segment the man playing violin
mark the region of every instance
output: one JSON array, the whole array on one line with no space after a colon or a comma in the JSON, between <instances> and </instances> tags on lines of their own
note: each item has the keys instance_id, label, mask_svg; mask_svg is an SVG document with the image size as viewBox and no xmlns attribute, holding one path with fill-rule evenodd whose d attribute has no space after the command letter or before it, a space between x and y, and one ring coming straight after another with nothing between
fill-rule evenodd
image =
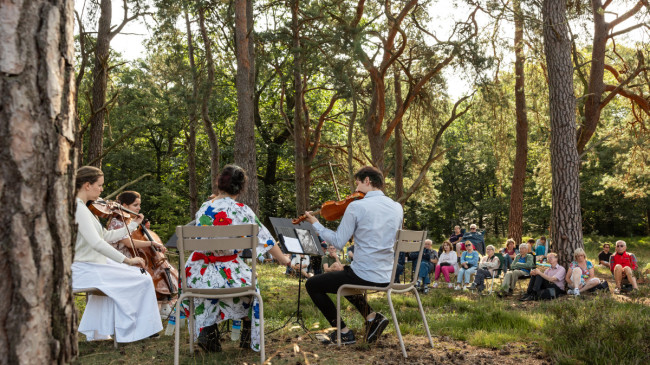
<instances>
[{"instance_id":1,"label":"man playing violin","mask_svg":"<svg viewBox=\"0 0 650 365\"><path fill-rule=\"evenodd\" d=\"M388 286L390 279L394 257L393 247L397 231L401 228L403 217L402 206L385 195L382 191L384 184L383 176L379 170L370 166L365 166L355 173L356 191L364 193L365 197L349 204L336 231L326 228L309 212L304 212L308 220L324 240L341 251L350 238L354 236L355 246L355 258L351 265L346 265L342 271L328 272L311 278L306 281L306 289L312 300L329 322L332 327L336 327L337 314L335 305L326 293L336 293L339 287L346 284L373 286ZM388 324L387 317L373 311L361 294L346 297L367 320L366 342L375 342ZM341 340L343 344L352 344L356 342L353 332L341 321ZM336 331L332 331L326 343L336 343L337 339Z\"/></svg>"}]
</instances>

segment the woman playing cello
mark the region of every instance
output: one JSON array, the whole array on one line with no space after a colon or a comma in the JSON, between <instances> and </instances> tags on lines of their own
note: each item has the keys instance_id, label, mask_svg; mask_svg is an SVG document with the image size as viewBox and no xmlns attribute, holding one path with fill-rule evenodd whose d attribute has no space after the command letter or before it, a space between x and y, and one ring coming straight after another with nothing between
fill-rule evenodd
<instances>
[{"instance_id":1,"label":"woman playing cello","mask_svg":"<svg viewBox=\"0 0 650 365\"><path fill-rule=\"evenodd\" d=\"M163 253L166 252L166 248L160 242L138 239L136 238L147 238L139 231L143 228L137 228L137 231L131 231L123 236L107 242L127 257L133 257L134 248L137 249L149 250L150 247ZM135 191L124 191L117 197L117 201L126 211L130 212L139 213L141 209L141 195ZM166 295L158 295L159 301L159 308L161 317L165 318L171 313L170 300L173 294L167 292ZM115 214L109 220L107 226L107 230L114 230L123 228L130 219L125 219L119 214ZM159 280L154 279L154 285ZM130 232L133 237L128 237ZM150 275L156 275L150 271ZM163 287L167 287L163 282ZM167 277L162 279L166 281ZM171 283L173 286L177 283Z\"/></svg>"},{"instance_id":2,"label":"woman playing cello","mask_svg":"<svg viewBox=\"0 0 650 365\"><path fill-rule=\"evenodd\" d=\"M99 221L88 208L86 204L98 199L103 190L104 176L100 169L89 166L78 168L75 182L76 196L76 208L75 219L78 225L78 233L75 246L75 255L72 267L72 289L80 289L94 287L102 291L106 296L90 296L80 323L78 330L85 335L89 341L110 338L111 333L115 335L117 342L132 342L157 334L163 327L157 312L156 296L151 278L137 266L145 264L143 259L138 257L128 258L106 242L122 236L128 232L126 228L110 231L104 230ZM128 225L134 230L143 218L140 214Z\"/></svg>"}]
</instances>

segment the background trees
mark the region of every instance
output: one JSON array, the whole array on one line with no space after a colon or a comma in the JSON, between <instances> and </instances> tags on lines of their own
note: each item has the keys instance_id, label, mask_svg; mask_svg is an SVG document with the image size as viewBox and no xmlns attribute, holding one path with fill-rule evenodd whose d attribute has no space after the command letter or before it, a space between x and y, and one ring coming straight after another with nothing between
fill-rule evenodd
<instances>
[{"instance_id":1,"label":"background trees","mask_svg":"<svg viewBox=\"0 0 650 365\"><path fill-rule=\"evenodd\" d=\"M329 176L329 162L342 195L349 192L353 170L368 163L381 166L387 177L387 193L405 205L407 226L427 228L437 240L448 235L452 225L477 223L491 235L550 234L552 201L551 124L547 88L550 76L541 43L541 3L523 3L521 35L517 42L526 48L515 73L513 41L499 39L504 34L511 38L514 9L500 2L460 2L447 23L432 10L444 6L441 1L254 1L253 5L254 32L246 31L256 52L247 54L253 67L246 74L251 85L247 132L255 141L245 147L236 137L238 114L237 52L235 7L245 2L156 2L152 34L144 59L128 62L113 53L106 86L116 97L105 122L103 167L107 172L108 191L147 175L128 187L144 192L143 207L164 237L176 224L190 221L190 180L196 178L196 200L200 202L214 191L213 178L220 165L235 162L237 152L254 155L257 189L260 216L291 216L335 197L334 184ZM603 83L619 90L612 94L605 85L598 127L580 155L580 201L585 233L616 234L643 234L648 228L647 179L643 163L647 118L644 108L649 90L642 81L649 46L614 33L645 21L636 1L628 6L637 11L610 31L606 49ZM571 74L578 95L589 94L581 76L589 74L594 38L582 28L594 27L594 5L569 8L567 14L572 33L571 54L574 70ZM83 128L92 112L90 96L92 74L80 72L79 117ZM527 140L527 156L523 157L517 137L515 95L526 98ZM584 121L586 97L578 97L574 142ZM449 74L463 75L469 86L465 94L452 93L458 80ZM190 161L192 133L196 133L196 173L192 172ZM86 41L91 56L95 42L93 32L77 39ZM188 32L193 44L194 67L190 62ZM522 212L509 213L516 204ZM525 88L515 85L525 78Z\"/></svg>"}]
</instances>

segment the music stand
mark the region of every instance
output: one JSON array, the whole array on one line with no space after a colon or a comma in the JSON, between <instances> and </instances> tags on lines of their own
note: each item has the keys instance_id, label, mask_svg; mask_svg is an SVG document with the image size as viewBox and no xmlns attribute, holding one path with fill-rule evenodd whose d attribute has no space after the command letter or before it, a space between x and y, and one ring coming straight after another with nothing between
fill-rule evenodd
<instances>
[{"instance_id":1,"label":"music stand","mask_svg":"<svg viewBox=\"0 0 650 365\"><path fill-rule=\"evenodd\" d=\"M286 226L273 226L278 234L279 246L284 253L291 254L300 254L299 266L299 270L302 271L302 264L304 257L301 255L323 255L322 248L316 241L311 233L308 229L295 228ZM305 326L300 307L301 292L302 284L302 272L298 272L299 281L298 286L297 308L285 322L283 325L269 332L270 334L286 327L290 322L298 324L307 334L313 340L308 328Z\"/></svg>"}]
</instances>

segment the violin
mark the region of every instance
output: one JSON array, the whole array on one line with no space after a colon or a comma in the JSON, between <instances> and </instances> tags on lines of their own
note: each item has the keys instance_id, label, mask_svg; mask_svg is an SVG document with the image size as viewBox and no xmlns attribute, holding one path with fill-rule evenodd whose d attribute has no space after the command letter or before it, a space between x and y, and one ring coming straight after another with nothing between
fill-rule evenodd
<instances>
[{"instance_id":1,"label":"violin","mask_svg":"<svg viewBox=\"0 0 650 365\"><path fill-rule=\"evenodd\" d=\"M313 212L312 215L319 215L326 220L331 221L339 219L344 215L345 211L350 203L356 200L364 199L365 194L361 192L354 192L354 193L339 201L328 201L324 202L319 210ZM292 220L292 224L298 224L302 222L307 218L306 215L301 215L301 216Z\"/></svg>"}]
</instances>

